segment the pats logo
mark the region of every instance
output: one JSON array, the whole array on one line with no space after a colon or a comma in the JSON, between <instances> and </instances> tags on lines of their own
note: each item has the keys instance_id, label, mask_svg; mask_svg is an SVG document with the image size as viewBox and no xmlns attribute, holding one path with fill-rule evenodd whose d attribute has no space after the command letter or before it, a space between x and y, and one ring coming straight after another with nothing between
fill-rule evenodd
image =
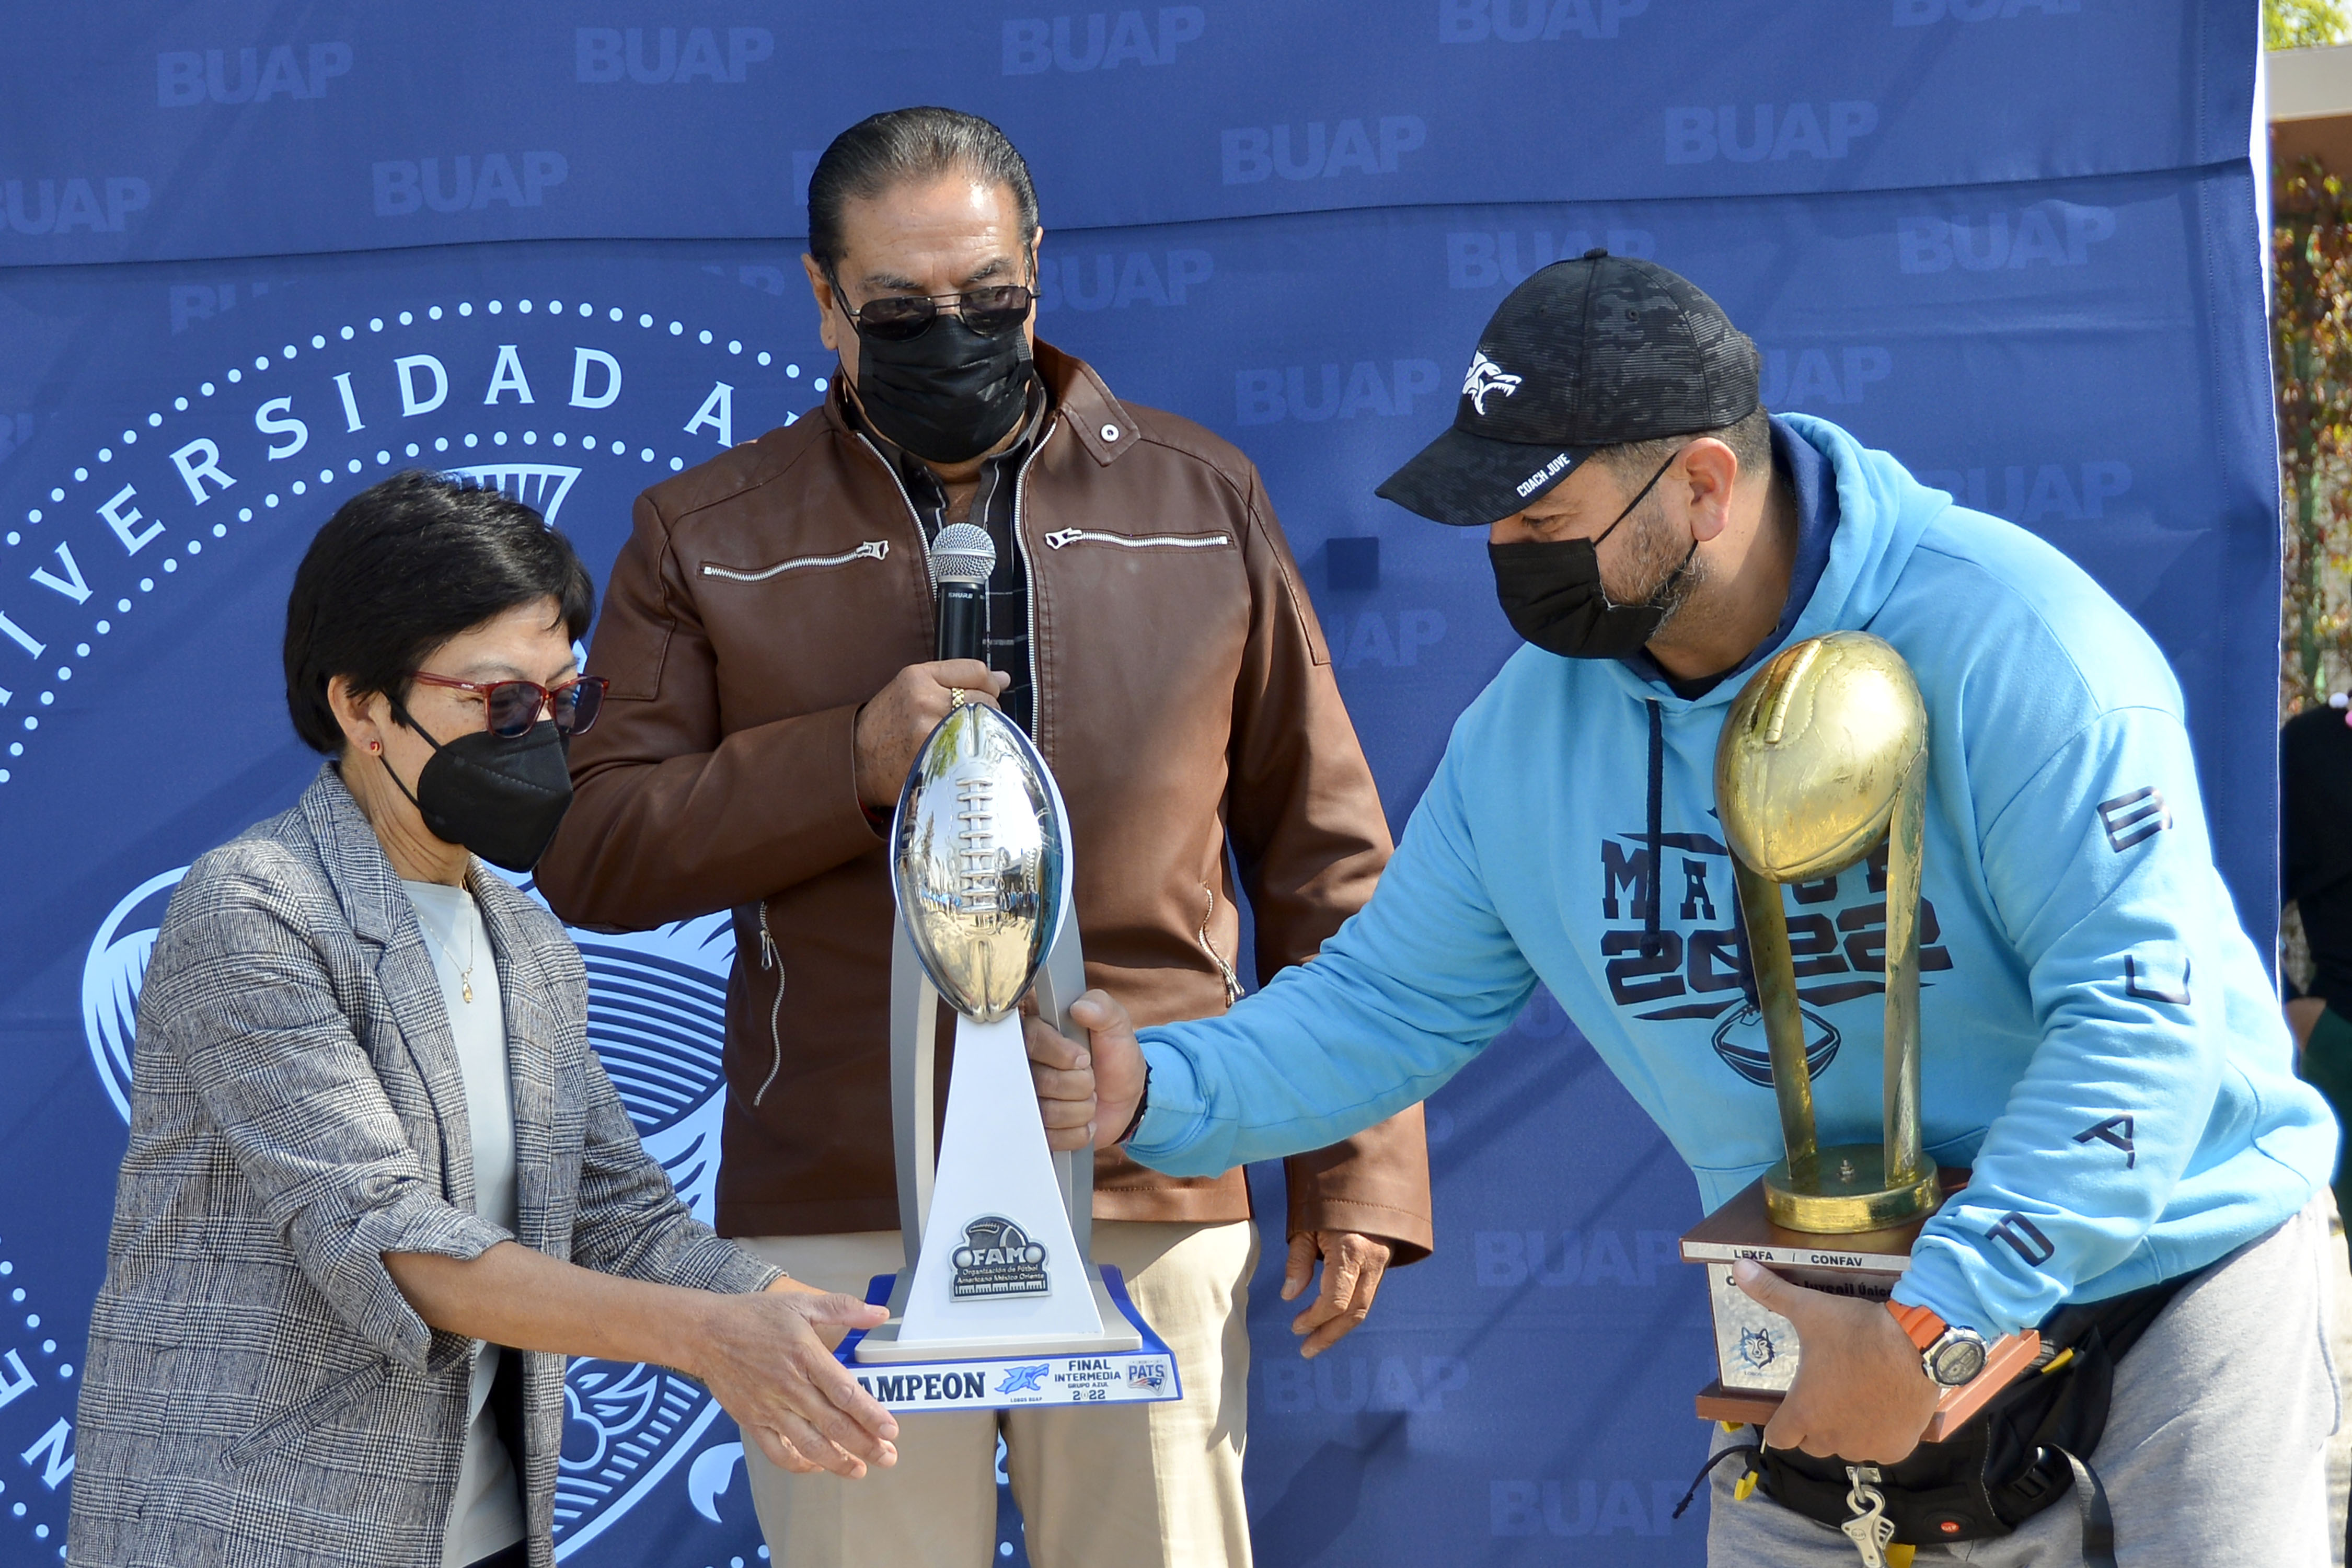
<instances>
[{"instance_id":1,"label":"pats logo","mask_svg":"<svg viewBox=\"0 0 2352 1568\"><path fill-rule=\"evenodd\" d=\"M1462 395L1470 398L1477 414L1482 417L1486 415L1486 399L1489 394L1498 392L1506 397L1513 396L1524 379L1520 376L1506 372L1480 350L1475 355L1463 384Z\"/></svg>"}]
</instances>

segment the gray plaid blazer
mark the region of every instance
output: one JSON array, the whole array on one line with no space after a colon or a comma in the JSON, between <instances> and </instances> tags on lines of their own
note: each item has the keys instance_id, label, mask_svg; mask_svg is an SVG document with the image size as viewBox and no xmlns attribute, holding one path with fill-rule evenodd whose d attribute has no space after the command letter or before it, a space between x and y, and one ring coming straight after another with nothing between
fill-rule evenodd
<instances>
[{"instance_id":1,"label":"gray plaid blazer","mask_svg":"<svg viewBox=\"0 0 2352 1568\"><path fill-rule=\"evenodd\" d=\"M505 1239L617 1275L721 1291L754 1291L777 1276L692 1218L638 1137L585 1036L586 983L581 957L555 920L491 872L473 879L501 984L511 1077L520 1235L477 1218L462 1080L435 969L410 903L372 830L331 764L289 811L199 858L175 891L154 949L138 1012L130 1138L80 1393L68 1563L100 1568L440 1568L445 1522L459 1474L472 1342L426 1326L392 1281L381 1255L400 1250L469 1259ZM519 1455L534 1568L550 1568L551 1514L565 1407L562 1356L520 1356L526 1441Z\"/></svg>"}]
</instances>

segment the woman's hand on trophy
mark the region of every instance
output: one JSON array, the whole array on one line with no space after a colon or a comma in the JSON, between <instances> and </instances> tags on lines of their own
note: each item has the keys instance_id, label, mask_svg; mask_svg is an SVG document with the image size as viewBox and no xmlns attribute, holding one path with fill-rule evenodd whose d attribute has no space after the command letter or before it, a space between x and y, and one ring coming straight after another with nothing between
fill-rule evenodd
<instances>
[{"instance_id":1,"label":"woman's hand on trophy","mask_svg":"<svg viewBox=\"0 0 2352 1568\"><path fill-rule=\"evenodd\" d=\"M1145 1086L1145 1064L1132 1023L1125 1009L1104 991L1087 990L1072 1005L1069 1016L1090 1036L1087 1045L1071 1039L1039 1016L1026 1019L1027 1048L1049 1145L1055 1150L1114 1147L1134 1117Z\"/></svg>"},{"instance_id":2,"label":"woman's hand on trophy","mask_svg":"<svg viewBox=\"0 0 2352 1568\"><path fill-rule=\"evenodd\" d=\"M895 1465L898 1423L830 1352L849 1329L875 1327L887 1318L886 1309L784 1279L760 1293L710 1298L692 1371L773 1464L794 1474L829 1471L852 1479L865 1476L869 1467Z\"/></svg>"},{"instance_id":3,"label":"woman's hand on trophy","mask_svg":"<svg viewBox=\"0 0 2352 1568\"><path fill-rule=\"evenodd\" d=\"M1860 1462L1888 1464L1899 1461L1915 1450L1944 1391L1925 1373L1919 1352L1882 1303L1837 1296L1800 1287L1749 1260L1734 1265L1735 1280L1746 1294L1794 1326L1799 1339L1800 1362L1793 1385L1762 1434L1765 1446Z\"/></svg>"}]
</instances>

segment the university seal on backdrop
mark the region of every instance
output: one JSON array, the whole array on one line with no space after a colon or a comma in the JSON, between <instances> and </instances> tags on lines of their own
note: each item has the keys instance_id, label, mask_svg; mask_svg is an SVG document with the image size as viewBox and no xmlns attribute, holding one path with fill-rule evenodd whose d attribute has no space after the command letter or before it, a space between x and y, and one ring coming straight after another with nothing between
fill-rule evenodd
<instances>
[{"instance_id":1,"label":"university seal on backdrop","mask_svg":"<svg viewBox=\"0 0 2352 1568\"><path fill-rule=\"evenodd\" d=\"M484 247L456 259L422 253L277 258L267 280L66 281L51 300L93 390L7 424L0 570L0 822L16 833L17 898L59 911L29 1005L82 1026L60 1037L92 1076L62 1060L60 1106L88 1124L52 1150L40 1181L58 1202L18 1212L0 1249L0 1296L14 1337L0 1340L0 1447L13 1457L0 1504L0 1560L59 1549L70 1495L79 1362L131 1096L137 998L163 913L189 860L293 800L318 763L289 733L276 666L287 577L316 529L359 490L406 468L446 472L517 497L566 531L600 577L625 538L641 489L792 419L821 400L831 361L808 342L805 304L778 268L608 257L588 267ZM758 1544L747 1497L730 1482L734 1431L703 1388L660 1367L573 1361L553 1528L561 1556L639 1561L654 1541L723 1563ZM577 932L590 981L590 1037L646 1142L699 1218L712 1218L724 1093L720 1062L725 981L734 952L723 915L634 936ZM614 1530L665 1486L663 1504ZM65 352L34 331L26 353Z\"/></svg>"}]
</instances>

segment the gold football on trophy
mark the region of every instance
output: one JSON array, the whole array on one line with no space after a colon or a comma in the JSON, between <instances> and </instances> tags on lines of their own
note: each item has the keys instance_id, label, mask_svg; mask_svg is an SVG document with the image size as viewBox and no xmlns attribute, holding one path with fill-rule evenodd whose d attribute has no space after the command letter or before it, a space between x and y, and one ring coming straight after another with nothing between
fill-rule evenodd
<instances>
[{"instance_id":1,"label":"gold football on trophy","mask_svg":"<svg viewBox=\"0 0 2352 1568\"><path fill-rule=\"evenodd\" d=\"M1842 631L1793 645L1774 657L1743 689L1725 721L1717 756L1716 795L1722 827L1731 850L1752 869L1779 883L1809 880L1841 869L1861 858L1885 833L1900 783L1927 745L1927 715L1910 668L1888 643L1865 632Z\"/></svg>"}]
</instances>

